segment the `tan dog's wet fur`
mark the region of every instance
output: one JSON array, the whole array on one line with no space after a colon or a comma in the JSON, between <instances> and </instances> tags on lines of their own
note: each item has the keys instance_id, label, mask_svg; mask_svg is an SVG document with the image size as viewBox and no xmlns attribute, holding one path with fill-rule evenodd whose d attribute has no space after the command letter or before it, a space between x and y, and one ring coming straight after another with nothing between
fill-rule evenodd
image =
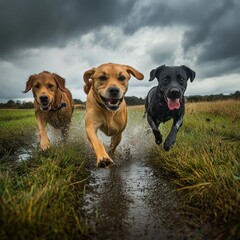
<instances>
[{"instance_id":1,"label":"tan dog's wet fur","mask_svg":"<svg viewBox=\"0 0 240 240\"><path fill-rule=\"evenodd\" d=\"M60 129L62 134L63 140L67 138L72 115L74 107L74 104L71 93L65 86L65 80L60 76L54 73L45 71L38 74L31 75L26 83L25 93L32 89L33 94L34 98L35 111L36 121L39 129L40 135L40 145L41 149L45 151L50 148L50 142L47 135L46 128L47 122L56 129Z\"/></svg>"},{"instance_id":2,"label":"tan dog's wet fur","mask_svg":"<svg viewBox=\"0 0 240 240\"><path fill-rule=\"evenodd\" d=\"M124 99L124 96L128 88L128 82L131 76L132 75L139 80L143 79L144 75L132 67L127 65L109 63L100 65L99 67L93 68L85 72L83 77L85 82L84 90L87 95L85 124L87 136L97 158L97 166L102 167L106 167L114 163L111 157L114 153L121 140L123 132L127 123L127 110L126 103ZM111 142L109 156L102 143L97 136L97 132L98 128L108 136L111 136Z\"/></svg>"}]
</instances>

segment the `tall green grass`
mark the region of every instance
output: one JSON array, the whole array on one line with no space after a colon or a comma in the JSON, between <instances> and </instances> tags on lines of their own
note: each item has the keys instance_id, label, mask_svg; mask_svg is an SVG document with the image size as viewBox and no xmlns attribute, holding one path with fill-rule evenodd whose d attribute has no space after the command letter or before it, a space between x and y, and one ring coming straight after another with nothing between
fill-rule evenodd
<instances>
[{"instance_id":1,"label":"tall green grass","mask_svg":"<svg viewBox=\"0 0 240 240\"><path fill-rule=\"evenodd\" d=\"M86 155L84 146L81 141L75 143L71 138L67 145L63 145L53 144L52 149L44 153L37 149L33 150L26 161L19 162L11 160L11 154L1 160L0 167L0 239L63 239L76 238L81 239L87 231L86 219L81 216L80 208L84 193L86 179L88 175L85 166ZM15 140L10 147L19 148L22 142L27 141L26 137L32 135L37 138L34 134L36 130L35 117L32 115L33 111L21 112L16 110L7 112L5 117L0 117L0 126L4 125L9 127L1 130L3 131L2 140L8 141L10 131ZM83 114L78 111L74 114L76 119ZM29 135L22 134L21 131L29 132ZM11 116L12 120L4 121ZM28 124L22 126L22 121ZM14 128L18 125L18 131Z\"/></svg>"},{"instance_id":2,"label":"tall green grass","mask_svg":"<svg viewBox=\"0 0 240 240\"><path fill-rule=\"evenodd\" d=\"M1 227L0 233L1 239L28 239L32 236L36 239L69 239L69 236L82 236L86 230L85 220L80 217L79 210L84 192L84 185L87 175L84 169L84 152L79 150L79 146L67 146L60 149L55 147L47 153L43 154L35 153L28 161L20 163L6 164L0 166L1 173L0 176L0 219Z\"/></svg>"},{"instance_id":3,"label":"tall green grass","mask_svg":"<svg viewBox=\"0 0 240 240\"><path fill-rule=\"evenodd\" d=\"M180 191L184 194L186 202L191 206L201 210L203 216L220 223L223 228L223 235L233 239L240 235L240 224L239 220L240 212L240 118L240 102L234 101L218 101L220 102L202 103L192 103L187 105L187 111L184 119L184 123L178 134L176 145L169 152L165 152L162 148L154 148L153 157L157 163L161 165L166 175L170 177ZM171 124L166 124L164 128L169 129ZM168 132L166 129L164 138Z\"/></svg>"},{"instance_id":4,"label":"tall green grass","mask_svg":"<svg viewBox=\"0 0 240 240\"><path fill-rule=\"evenodd\" d=\"M4 110L0 109L0 157L5 158L9 155L14 153L18 148L23 147L27 147L32 141L35 134L34 132L36 128L34 110Z\"/></svg>"}]
</instances>

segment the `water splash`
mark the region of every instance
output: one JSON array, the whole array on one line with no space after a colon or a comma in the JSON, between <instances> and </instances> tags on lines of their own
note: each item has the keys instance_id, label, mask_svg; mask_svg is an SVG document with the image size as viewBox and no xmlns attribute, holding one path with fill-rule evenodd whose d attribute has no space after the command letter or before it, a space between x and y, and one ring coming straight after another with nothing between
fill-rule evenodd
<instances>
[{"instance_id":1,"label":"water splash","mask_svg":"<svg viewBox=\"0 0 240 240\"><path fill-rule=\"evenodd\" d=\"M91 176L85 197L85 204L81 207L89 220L90 232L94 235L93 239L155 239L161 237L165 238L173 235L172 229L178 215L176 210L179 204L176 194L169 182L163 178L160 170L153 167L150 163L149 154L154 148L158 148L154 142L154 138L150 131L146 121L142 119L130 119L126 129L123 133L123 137L121 142L116 151L114 158L116 165L109 169L99 169L94 166L90 169ZM99 132L99 136L105 145L110 144L110 138ZM91 151L90 155L94 156Z\"/></svg>"}]
</instances>

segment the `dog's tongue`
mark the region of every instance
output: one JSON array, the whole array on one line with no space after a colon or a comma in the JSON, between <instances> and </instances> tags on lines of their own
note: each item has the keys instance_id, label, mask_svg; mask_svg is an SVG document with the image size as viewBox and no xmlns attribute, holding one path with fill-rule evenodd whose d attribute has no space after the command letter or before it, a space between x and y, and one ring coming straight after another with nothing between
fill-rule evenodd
<instances>
[{"instance_id":1,"label":"dog's tongue","mask_svg":"<svg viewBox=\"0 0 240 240\"><path fill-rule=\"evenodd\" d=\"M179 98L175 99L173 99L167 98L168 107L170 110L179 109L180 108L180 104L179 100L181 100Z\"/></svg>"},{"instance_id":2,"label":"dog's tongue","mask_svg":"<svg viewBox=\"0 0 240 240\"><path fill-rule=\"evenodd\" d=\"M108 101L112 104L117 104L118 103L118 99L108 99Z\"/></svg>"}]
</instances>

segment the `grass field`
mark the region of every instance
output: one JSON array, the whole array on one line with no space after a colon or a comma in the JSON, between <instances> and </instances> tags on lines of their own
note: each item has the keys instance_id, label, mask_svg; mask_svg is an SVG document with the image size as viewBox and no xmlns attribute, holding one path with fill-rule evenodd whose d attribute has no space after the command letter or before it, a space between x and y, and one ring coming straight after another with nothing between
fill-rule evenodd
<instances>
[{"instance_id":1,"label":"grass field","mask_svg":"<svg viewBox=\"0 0 240 240\"><path fill-rule=\"evenodd\" d=\"M83 127L84 111L75 110L69 141L64 147L56 142L48 153L41 153L37 148L36 124L33 110L0 110L0 141L1 145L0 152L0 235L0 239L66 239L70 237L79 239L87 234L87 221L79 209L79 205L83 199L88 172L86 168L86 162L88 155L87 144ZM240 232L240 224L238 219L240 212L240 102L234 101L217 102L188 103L183 125L178 134L176 145L169 152L165 152L161 147L155 146L153 139L153 147L149 149L152 163L162 168L165 176L176 185L177 190L182 192L187 206L198 210L203 218L218 223L223 229L224 238L234 239ZM130 107L129 112L129 125L142 121L147 122L142 119L144 109L140 107ZM26 161L17 161L12 158L19 148L30 149L30 153ZM171 123L169 122L160 127L165 139L168 133ZM147 124L143 123L143 128L147 128Z\"/></svg>"},{"instance_id":2,"label":"grass field","mask_svg":"<svg viewBox=\"0 0 240 240\"><path fill-rule=\"evenodd\" d=\"M8 155L14 153L15 150L22 146L22 147L26 146L28 141L30 140L29 137L31 138L36 128L34 116L34 111L32 110L2 110L1 108L0 113L0 157L6 158ZM25 137L29 138L26 141Z\"/></svg>"},{"instance_id":3,"label":"grass field","mask_svg":"<svg viewBox=\"0 0 240 240\"><path fill-rule=\"evenodd\" d=\"M230 100L223 102L220 101L212 103L208 102L200 103L189 103L187 106L187 112L184 120L184 124L178 135L176 146L170 152L163 152L162 149L155 149L153 153L153 157L157 163L161 165L165 172L176 184L179 191L183 191L185 195L185 199L189 205L200 210L213 221L215 220L221 227L221 222L226 228L226 235L235 239L237 235L240 236L240 223L239 219L240 211L240 102Z\"/></svg>"}]
</instances>

